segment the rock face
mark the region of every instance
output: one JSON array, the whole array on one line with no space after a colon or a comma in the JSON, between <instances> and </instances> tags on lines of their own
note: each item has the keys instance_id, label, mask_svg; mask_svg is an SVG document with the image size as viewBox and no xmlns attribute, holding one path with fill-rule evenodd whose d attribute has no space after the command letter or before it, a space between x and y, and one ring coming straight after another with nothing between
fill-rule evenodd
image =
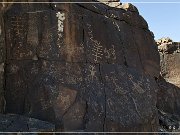
<instances>
[{"instance_id":1,"label":"rock face","mask_svg":"<svg viewBox=\"0 0 180 135\"><path fill-rule=\"evenodd\" d=\"M162 43L162 44L158 46L159 52L160 50L161 64L161 72L163 79L164 77L166 81L175 85L178 87L180 87L180 61L179 63L180 59L180 43L178 42L174 42L170 41L166 43Z\"/></svg>"},{"instance_id":2,"label":"rock face","mask_svg":"<svg viewBox=\"0 0 180 135\"><path fill-rule=\"evenodd\" d=\"M160 69L159 64L159 56L155 42L146 22L139 14L136 8L131 5L123 5L118 8L108 6L102 3L88 4L77 3L75 4L14 4L4 13L7 55L5 71L5 85L6 113L14 113L23 115L54 123L57 131L139 131L157 131L157 121L156 98L158 87L154 78L159 76Z\"/></svg>"},{"instance_id":3,"label":"rock face","mask_svg":"<svg viewBox=\"0 0 180 135\"><path fill-rule=\"evenodd\" d=\"M3 15L4 11L3 13L3 8L0 4L0 113L3 113L4 111L5 106L4 91L4 72L5 54L6 50L5 52L5 45L6 47L5 42L5 37L4 39L5 35L4 28Z\"/></svg>"},{"instance_id":4,"label":"rock face","mask_svg":"<svg viewBox=\"0 0 180 135\"><path fill-rule=\"evenodd\" d=\"M161 61L160 59L161 69L161 76L158 80L159 87L160 89L158 93L158 100L157 105L158 109L166 113L168 113L172 116L171 117L175 115L176 117L173 118L173 120L178 121L180 121L180 98L179 100L180 94L180 62L179 64L180 58L180 43L176 42L174 42L169 38L163 38L157 41L158 48L160 55Z\"/></svg>"}]
</instances>

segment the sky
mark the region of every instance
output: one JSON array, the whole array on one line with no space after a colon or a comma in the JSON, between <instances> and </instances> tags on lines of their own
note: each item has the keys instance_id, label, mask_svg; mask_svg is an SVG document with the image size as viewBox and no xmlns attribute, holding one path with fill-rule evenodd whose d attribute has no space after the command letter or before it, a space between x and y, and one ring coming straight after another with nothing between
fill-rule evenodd
<instances>
[{"instance_id":1,"label":"sky","mask_svg":"<svg viewBox=\"0 0 180 135\"><path fill-rule=\"evenodd\" d=\"M148 23L149 27L150 30L154 33L155 37L156 40L161 38L164 37L170 37L173 41L178 42L180 42L180 0L119 0L123 3L129 2L136 6L138 8L139 12L144 18Z\"/></svg>"}]
</instances>

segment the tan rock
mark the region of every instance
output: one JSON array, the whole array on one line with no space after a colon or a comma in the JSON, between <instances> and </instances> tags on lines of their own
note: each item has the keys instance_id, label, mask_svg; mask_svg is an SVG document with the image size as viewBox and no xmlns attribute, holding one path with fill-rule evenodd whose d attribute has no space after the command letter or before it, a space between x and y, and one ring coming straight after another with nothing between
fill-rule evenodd
<instances>
[{"instance_id":1,"label":"tan rock","mask_svg":"<svg viewBox=\"0 0 180 135\"><path fill-rule=\"evenodd\" d=\"M126 11L137 12L138 12L138 10L135 6L130 3L124 3L126 4L122 4L122 8L126 10Z\"/></svg>"}]
</instances>

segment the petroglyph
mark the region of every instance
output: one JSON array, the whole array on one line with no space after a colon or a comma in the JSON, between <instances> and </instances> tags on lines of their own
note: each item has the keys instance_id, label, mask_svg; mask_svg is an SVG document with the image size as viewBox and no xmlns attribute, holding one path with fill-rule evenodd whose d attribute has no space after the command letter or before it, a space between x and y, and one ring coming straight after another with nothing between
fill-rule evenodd
<instances>
[{"instance_id":1,"label":"petroglyph","mask_svg":"<svg viewBox=\"0 0 180 135\"><path fill-rule=\"evenodd\" d=\"M131 95L130 93L129 95L131 98L134 104L135 108L135 109L137 113L140 118L142 117L139 111L135 100Z\"/></svg>"},{"instance_id":2,"label":"petroglyph","mask_svg":"<svg viewBox=\"0 0 180 135\"><path fill-rule=\"evenodd\" d=\"M112 101L110 100L112 99L107 99L107 103L108 107L110 110L110 111L115 112L114 105Z\"/></svg>"},{"instance_id":3,"label":"petroglyph","mask_svg":"<svg viewBox=\"0 0 180 135\"><path fill-rule=\"evenodd\" d=\"M89 24L87 24L88 30L88 34L91 42L93 43L91 49L92 47L92 56L94 56L94 62L97 63L103 58L104 55L106 59L111 59L116 60L115 46L113 45L112 44L112 48L108 49L102 46L100 42L94 39L94 37L92 33L91 25Z\"/></svg>"},{"instance_id":4,"label":"petroglyph","mask_svg":"<svg viewBox=\"0 0 180 135\"><path fill-rule=\"evenodd\" d=\"M102 59L103 53L103 46L100 45L100 42L96 41L93 43L95 43L92 49L93 54L92 54L94 57L94 62L96 63L100 60L98 59Z\"/></svg>"},{"instance_id":5,"label":"petroglyph","mask_svg":"<svg viewBox=\"0 0 180 135\"><path fill-rule=\"evenodd\" d=\"M65 13L58 12L57 11L56 16L58 19L58 40L62 37L62 33L64 29L63 21L65 20Z\"/></svg>"},{"instance_id":6,"label":"petroglyph","mask_svg":"<svg viewBox=\"0 0 180 135\"><path fill-rule=\"evenodd\" d=\"M89 24L87 24L88 30L88 34L90 38L90 40L93 44L92 45L92 51L91 49L92 53L92 56L94 56L94 62L96 63L100 62L98 61L101 60L103 55L103 47L104 46L100 45L100 42L94 39L91 28L91 25Z\"/></svg>"},{"instance_id":7,"label":"petroglyph","mask_svg":"<svg viewBox=\"0 0 180 135\"><path fill-rule=\"evenodd\" d=\"M11 24L11 31L14 35L14 32L16 37L13 37L14 42L15 40L16 45L22 46L23 45L24 33L25 35L24 30L24 25L23 21L24 23L24 18L21 16L13 16L15 17L11 17L11 22L10 20Z\"/></svg>"},{"instance_id":8,"label":"petroglyph","mask_svg":"<svg viewBox=\"0 0 180 135\"><path fill-rule=\"evenodd\" d=\"M138 82L139 83L135 83L134 81L132 81L133 85L133 90L135 90L139 93L141 94L145 92L141 86L142 85Z\"/></svg>"},{"instance_id":9,"label":"petroglyph","mask_svg":"<svg viewBox=\"0 0 180 135\"><path fill-rule=\"evenodd\" d=\"M121 31L119 26L116 21L112 23L115 24L115 25L118 29L118 31Z\"/></svg>"},{"instance_id":10,"label":"petroglyph","mask_svg":"<svg viewBox=\"0 0 180 135\"><path fill-rule=\"evenodd\" d=\"M92 56L95 58L93 59L95 63L98 63L101 59L102 61L103 56L107 59L117 60L116 59L115 47L116 46L112 45L112 48L108 49L105 47L103 47L99 41L94 39L93 32L91 27L92 27L91 25L87 23L88 32L87 32L91 42L92 42L92 48L91 46Z\"/></svg>"},{"instance_id":11,"label":"petroglyph","mask_svg":"<svg viewBox=\"0 0 180 135\"><path fill-rule=\"evenodd\" d=\"M115 92L123 95L127 93L129 91L124 90L123 88L118 85L116 81L117 81L119 80L115 77L111 77L111 79L115 87Z\"/></svg>"},{"instance_id":12,"label":"petroglyph","mask_svg":"<svg viewBox=\"0 0 180 135\"><path fill-rule=\"evenodd\" d=\"M14 16L16 17L11 17L11 27L12 25L11 29L14 30L15 35L19 38L21 38L23 34L22 35L23 31L23 28L24 26L22 22L23 20L21 19L24 19L20 16L21 17Z\"/></svg>"},{"instance_id":13,"label":"petroglyph","mask_svg":"<svg viewBox=\"0 0 180 135\"><path fill-rule=\"evenodd\" d=\"M11 73L16 73L19 69L20 68L16 65L11 65L10 69Z\"/></svg>"},{"instance_id":14,"label":"petroglyph","mask_svg":"<svg viewBox=\"0 0 180 135\"><path fill-rule=\"evenodd\" d=\"M91 40L94 38L92 33L91 26L91 25L87 23L88 33L89 36Z\"/></svg>"},{"instance_id":15,"label":"petroglyph","mask_svg":"<svg viewBox=\"0 0 180 135\"><path fill-rule=\"evenodd\" d=\"M110 77L107 75L105 75L105 77L106 81L112 83L114 87L114 91L118 94L125 95L127 92L128 94L128 91L124 89L120 86L119 85L117 82L119 82L119 81L118 77L117 79L114 72L112 72Z\"/></svg>"},{"instance_id":16,"label":"petroglyph","mask_svg":"<svg viewBox=\"0 0 180 135\"><path fill-rule=\"evenodd\" d=\"M130 73L129 75L128 73L129 79L132 83L133 84L133 88L131 88L141 94L145 92L145 90L141 87L143 86L142 81L143 81L143 77L142 76L140 81L137 81L137 83L133 81L133 77Z\"/></svg>"},{"instance_id":17,"label":"petroglyph","mask_svg":"<svg viewBox=\"0 0 180 135\"><path fill-rule=\"evenodd\" d=\"M114 46L113 44L111 49L104 48L106 49L104 49L105 57L108 59L113 58L111 59L116 60L116 55Z\"/></svg>"},{"instance_id":18,"label":"petroglyph","mask_svg":"<svg viewBox=\"0 0 180 135\"><path fill-rule=\"evenodd\" d=\"M1 63L0 66L0 73L3 72L4 72L4 63Z\"/></svg>"},{"instance_id":19,"label":"petroglyph","mask_svg":"<svg viewBox=\"0 0 180 135\"><path fill-rule=\"evenodd\" d=\"M31 44L32 45L37 46L38 44L38 35L37 20L37 14L32 13L34 14L29 13L28 28L27 39L27 43Z\"/></svg>"},{"instance_id":20,"label":"petroglyph","mask_svg":"<svg viewBox=\"0 0 180 135\"><path fill-rule=\"evenodd\" d=\"M89 68L89 70L88 70L90 73L87 78L88 78L88 81L91 82L95 80L97 80L96 71L96 69L94 65L90 65Z\"/></svg>"}]
</instances>

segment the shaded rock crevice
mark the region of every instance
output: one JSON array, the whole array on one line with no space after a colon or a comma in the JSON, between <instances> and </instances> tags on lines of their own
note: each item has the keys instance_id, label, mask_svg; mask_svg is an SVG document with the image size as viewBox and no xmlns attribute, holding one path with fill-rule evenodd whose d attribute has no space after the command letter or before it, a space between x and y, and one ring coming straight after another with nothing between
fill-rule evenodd
<instances>
[{"instance_id":1,"label":"shaded rock crevice","mask_svg":"<svg viewBox=\"0 0 180 135\"><path fill-rule=\"evenodd\" d=\"M105 86L105 82L103 80L103 74L101 70L102 68L100 63L99 66L99 70L101 83L103 84L104 100L104 114L103 127L103 132L106 132L106 128L107 130L106 125L106 111L107 105L106 107L107 98Z\"/></svg>"}]
</instances>

